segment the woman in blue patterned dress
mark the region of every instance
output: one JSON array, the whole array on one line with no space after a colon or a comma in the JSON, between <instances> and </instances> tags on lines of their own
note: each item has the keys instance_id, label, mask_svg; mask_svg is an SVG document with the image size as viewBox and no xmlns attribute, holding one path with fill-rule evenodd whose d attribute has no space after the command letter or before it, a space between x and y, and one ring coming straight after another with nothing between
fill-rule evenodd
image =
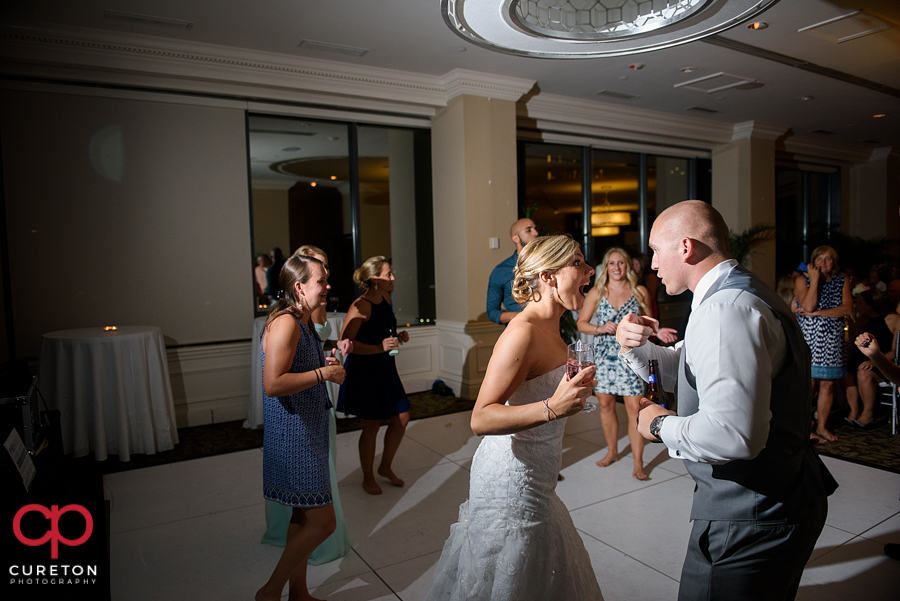
<instances>
[{"instance_id":1,"label":"woman in blue patterned dress","mask_svg":"<svg viewBox=\"0 0 900 601\"><path fill-rule=\"evenodd\" d=\"M309 556L335 529L328 459L329 449L329 430L328 417L331 405L326 392L325 381L343 383L345 371L334 359L326 360L310 317L313 309L326 303L329 287L325 269L320 260L295 254L282 267L280 278L283 294L269 316L261 340L264 398L264 428L263 485L265 498L294 508L284 551L268 582L256 594L256 601L279 600L286 583L290 582L290 599L311 599L306 584L306 569Z\"/></svg>"},{"instance_id":2,"label":"woman in blue patterned dress","mask_svg":"<svg viewBox=\"0 0 900 601\"><path fill-rule=\"evenodd\" d=\"M596 464L601 467L606 467L619 459L617 446L618 436L618 419L615 406L616 395L623 396L628 418L628 433L634 457L633 477L642 481L648 478L643 469L642 455L644 446L644 438L637 431L636 426L641 398L644 392L644 382L618 358L619 347L615 335L618 324L625 315L632 313L648 316L652 314L647 288L638 284L631 257L624 249L613 247L607 251L595 277L595 286L588 292L577 322L579 332L593 335L597 368L596 377L598 383L594 390L599 401L601 421L608 448L607 455ZM674 342L674 330L661 328L658 337L664 342Z\"/></svg>"},{"instance_id":3,"label":"woman in blue patterned dress","mask_svg":"<svg viewBox=\"0 0 900 601\"><path fill-rule=\"evenodd\" d=\"M309 565L322 565L345 556L351 550L351 541L342 509L336 477L336 418L332 407L329 416L329 464L332 494L332 505L334 509L336 521L335 531L310 555ZM261 542L284 548L293 509L278 502L266 499L265 504L266 531ZM352 351L352 341L348 340L337 341L332 339L332 327L327 318L327 310L323 304L311 310L310 316L323 349L326 353L338 351L345 356ZM329 278L331 274L327 255L321 248L311 245L302 245L293 254L307 256L321 261Z\"/></svg>"},{"instance_id":4,"label":"woman in blue patterned dress","mask_svg":"<svg viewBox=\"0 0 900 601\"><path fill-rule=\"evenodd\" d=\"M807 272L795 279L795 307L800 325L812 356L811 377L814 390L818 388L816 437L829 441L834 441L838 438L826 428L833 402L835 381L842 379L846 374L846 355L843 340L843 318L851 314L853 304L849 280L838 274L838 254L833 248L823 245L813 250Z\"/></svg>"}]
</instances>

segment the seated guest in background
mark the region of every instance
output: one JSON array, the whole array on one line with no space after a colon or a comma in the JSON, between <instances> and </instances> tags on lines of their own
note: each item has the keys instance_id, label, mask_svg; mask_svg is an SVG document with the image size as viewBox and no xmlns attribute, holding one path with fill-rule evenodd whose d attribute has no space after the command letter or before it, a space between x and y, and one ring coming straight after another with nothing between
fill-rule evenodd
<instances>
[{"instance_id":1,"label":"seated guest in background","mask_svg":"<svg viewBox=\"0 0 900 601\"><path fill-rule=\"evenodd\" d=\"M867 285L871 289L876 289L880 292L886 292L886 284L882 281L878 268L872 267L869 271Z\"/></svg>"},{"instance_id":2,"label":"seated guest in background","mask_svg":"<svg viewBox=\"0 0 900 601\"><path fill-rule=\"evenodd\" d=\"M858 348L865 356L869 358L885 377L894 384L900 386L900 366L897 366L882 353L876 338L868 333L864 333L856 338L855 343ZM884 553L889 557L896 560L900 560L900 544L894 543L887 543L884 548Z\"/></svg>"},{"instance_id":3,"label":"seated guest in background","mask_svg":"<svg viewBox=\"0 0 900 601\"><path fill-rule=\"evenodd\" d=\"M794 294L795 282L796 278L802 276L802 272L798 270L793 270L793 272L780 278L776 285L776 291L779 296L785 303L787 305L793 309L796 309Z\"/></svg>"},{"instance_id":4,"label":"seated guest in background","mask_svg":"<svg viewBox=\"0 0 900 601\"><path fill-rule=\"evenodd\" d=\"M856 347L851 345L847 354L847 375L844 379L844 387L851 413L844 419L850 424L862 428L868 428L872 423L872 417L875 406L875 392L877 381L873 382L872 364ZM896 314L886 296L875 290L862 290L854 301L857 316L851 328L851 335L854 340L860 334L867 332L875 337L881 347L893 349L894 343L894 334L900 327L900 315ZM864 394L862 416L859 411L859 393L858 379L863 379L866 390Z\"/></svg>"},{"instance_id":5,"label":"seated guest in background","mask_svg":"<svg viewBox=\"0 0 900 601\"><path fill-rule=\"evenodd\" d=\"M895 305L893 312L900 313L900 279L895 279L888 283L886 293L889 301Z\"/></svg>"},{"instance_id":6,"label":"seated guest in background","mask_svg":"<svg viewBox=\"0 0 900 601\"><path fill-rule=\"evenodd\" d=\"M511 226L510 235L516 247L516 252L494 268L489 279L486 311L489 319L499 324L506 324L520 312L524 307L514 300L512 294L512 285L513 273L519 254L526 244L539 236L535 223L530 219L524 218L518 220Z\"/></svg>"},{"instance_id":7,"label":"seated guest in background","mask_svg":"<svg viewBox=\"0 0 900 601\"><path fill-rule=\"evenodd\" d=\"M891 304L886 297L875 289L862 291L857 300L859 316L868 318L862 331L878 342L878 347L886 349L887 357L893 358L896 332L900 329L900 315L894 312ZM874 418L874 409L877 401L878 385L882 380L882 374L872 360L862 360L866 357L856 353L859 358L856 362L856 378L858 385L858 395L863 407L861 413L858 412L858 405L850 398L854 395L848 390L847 399L850 406L850 414L847 418L855 425L864 429L872 426Z\"/></svg>"}]
</instances>

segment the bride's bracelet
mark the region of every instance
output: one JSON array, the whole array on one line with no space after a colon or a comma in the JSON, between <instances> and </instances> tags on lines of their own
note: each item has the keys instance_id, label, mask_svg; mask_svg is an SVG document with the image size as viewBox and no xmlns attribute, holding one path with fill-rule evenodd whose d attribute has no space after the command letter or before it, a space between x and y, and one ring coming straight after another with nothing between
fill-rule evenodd
<instances>
[{"instance_id":1,"label":"bride's bracelet","mask_svg":"<svg viewBox=\"0 0 900 601\"><path fill-rule=\"evenodd\" d=\"M544 412L545 420L549 422L554 420L558 418L557 414L549 406L549 398L542 401L542 403L544 408Z\"/></svg>"}]
</instances>

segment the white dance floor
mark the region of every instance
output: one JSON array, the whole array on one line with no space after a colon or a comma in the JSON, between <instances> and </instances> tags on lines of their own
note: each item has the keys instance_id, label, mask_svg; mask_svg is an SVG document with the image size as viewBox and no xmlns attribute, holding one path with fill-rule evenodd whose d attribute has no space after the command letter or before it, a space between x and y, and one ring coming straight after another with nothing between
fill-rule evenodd
<instances>
[{"instance_id":1,"label":"white dance floor","mask_svg":"<svg viewBox=\"0 0 900 601\"><path fill-rule=\"evenodd\" d=\"M106 496L111 502L112 600L247 600L266 581L282 550L258 542L265 528L261 487L262 449L113 474L105 477ZM424 597L451 524L456 521L459 504L466 500L470 462L479 440L469 429L469 412L412 421L393 468L407 483L402 489L382 481L383 495L374 497L362 491L357 449L359 431L337 435L338 477L346 519L354 543L352 552L341 560L309 569L308 578L315 597L337 601L378 600L418 601ZM620 403L620 461L605 469L594 465L606 453L598 412L578 415L567 422L559 495L568 507L586 545L606 601L662 601L676 598L681 565L690 528L688 517L694 484L679 461L668 458L661 445L648 444L644 454L651 480L640 482L632 478L632 460L624 427L624 409ZM813 601L897 600L900 589L900 562L883 556L884 543L900 543L900 475L824 457L841 488L830 498L828 522L805 572L798 599Z\"/></svg>"}]
</instances>

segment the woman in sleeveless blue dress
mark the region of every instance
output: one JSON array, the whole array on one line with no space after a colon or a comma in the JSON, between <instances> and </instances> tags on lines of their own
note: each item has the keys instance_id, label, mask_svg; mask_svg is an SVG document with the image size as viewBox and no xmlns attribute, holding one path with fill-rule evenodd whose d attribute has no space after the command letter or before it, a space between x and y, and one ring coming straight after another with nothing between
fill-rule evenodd
<instances>
[{"instance_id":1,"label":"woman in sleeveless blue dress","mask_svg":"<svg viewBox=\"0 0 900 601\"><path fill-rule=\"evenodd\" d=\"M290 581L289 597L296 598L308 595L306 583L306 568L310 553L334 532L335 524L328 459L329 441L328 418L331 406L324 382L343 383L345 371L334 359L326 360L309 316L312 308L325 304L329 288L326 273L322 262L309 257L294 255L282 267L279 280L284 292L268 319L261 338L261 349L264 395L263 491L265 498L293 508L284 551L269 580L256 594L256 601L280 600L285 585Z\"/></svg>"},{"instance_id":2,"label":"woman in sleeveless blue dress","mask_svg":"<svg viewBox=\"0 0 900 601\"><path fill-rule=\"evenodd\" d=\"M359 450L364 490L370 494L381 494L382 490L375 479L374 464L377 434L383 419L390 420L384 439L384 449L377 473L396 486L403 486L405 482L392 472L392 462L402 441L409 418L410 404L397 371L394 356L400 344L409 340L407 331L396 333L396 323L391 304L394 279L389 262L382 255L367 259L354 274L354 281L366 291L350 306L340 338L353 341L353 349L346 361L347 377L339 392L338 411L358 416L362 422Z\"/></svg>"},{"instance_id":3,"label":"woman in sleeveless blue dress","mask_svg":"<svg viewBox=\"0 0 900 601\"><path fill-rule=\"evenodd\" d=\"M619 346L615 339L616 326L628 314L651 315L648 289L638 284L631 257L624 249L613 247L606 252L596 275L594 287L587 293L585 302L576 324L580 332L593 336L598 383L594 391L599 401L601 420L608 451L605 457L597 462L598 467L606 467L618 460L618 418L615 405L617 394L623 398L628 416L628 433L634 460L633 477L643 481L648 478L643 468L644 439L636 430L637 416L640 409L640 400L644 392L644 382L618 358Z\"/></svg>"},{"instance_id":4,"label":"woman in sleeveless blue dress","mask_svg":"<svg viewBox=\"0 0 900 601\"><path fill-rule=\"evenodd\" d=\"M566 376L566 344L559 335L559 320L565 311L580 309L584 301L583 291L594 271L585 263L577 243L566 235L537 238L522 249L513 278L513 297L526 308L507 326L494 348L472 416L472 430L483 438L472 462L468 500L460 506L458 523L452 525L425 601L544 601L548 600L593 601L603 600L586 548L556 490L561 462L565 418L581 411L594 386L594 366L581 371L570 381Z\"/></svg>"},{"instance_id":5,"label":"woman in sleeveless blue dress","mask_svg":"<svg viewBox=\"0 0 900 601\"><path fill-rule=\"evenodd\" d=\"M838 438L826 427L833 403L835 383L846 375L846 355L843 337L843 318L852 314L852 298L849 281L842 275L838 275L838 254L833 248L823 245L813 250L807 272L795 279L795 300L799 324L812 355L811 375L813 387L818 390L816 436L823 441L834 441Z\"/></svg>"},{"instance_id":6,"label":"woman in sleeveless blue dress","mask_svg":"<svg viewBox=\"0 0 900 601\"><path fill-rule=\"evenodd\" d=\"M352 544L345 520L340 499L336 473L336 421L333 406L329 414L329 466L333 505L336 523L335 530L311 555L309 559L310 565L321 565L343 557L350 551ZM266 499L265 504L266 531L261 542L284 548L292 512L291 507ZM319 340L324 351L339 350L342 355L346 355L352 347L352 342L345 340L338 343L331 339L333 331L327 319L327 311L324 305L313 309L310 315ZM327 256L322 249L311 245L302 245L293 254L309 256L323 262L327 277L331 275Z\"/></svg>"}]
</instances>

